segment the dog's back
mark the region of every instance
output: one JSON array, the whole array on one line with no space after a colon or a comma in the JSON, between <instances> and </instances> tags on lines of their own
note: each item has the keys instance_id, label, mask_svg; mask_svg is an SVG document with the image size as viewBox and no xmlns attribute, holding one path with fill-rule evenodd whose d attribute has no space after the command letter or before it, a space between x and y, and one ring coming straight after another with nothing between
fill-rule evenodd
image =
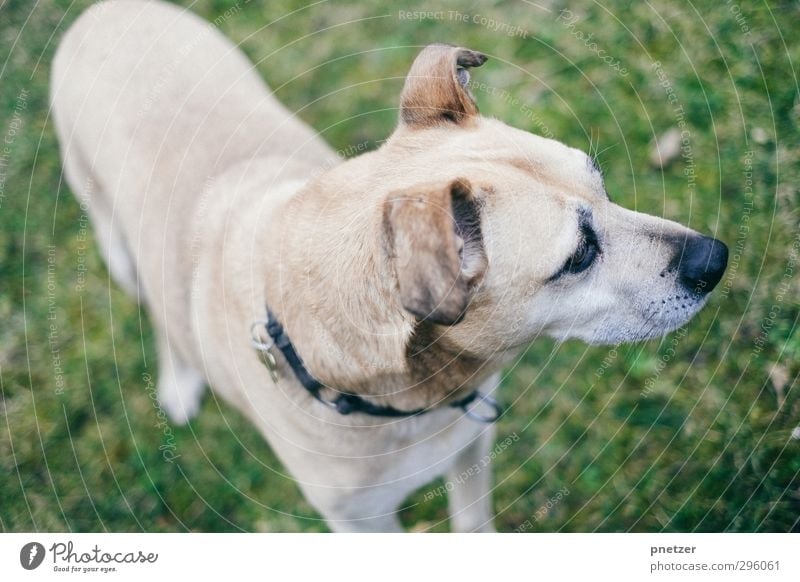
<instances>
[{"instance_id":1,"label":"dog's back","mask_svg":"<svg viewBox=\"0 0 800 582\"><path fill-rule=\"evenodd\" d=\"M159 2L115 0L93 6L84 13L64 36L53 63L51 95L54 118L64 160L65 175L73 192L88 206L102 251L116 280L135 297L137 290L155 314L188 308L191 276L190 241L203 233L189 232L199 207L208 203L209 184L224 170L242 160L271 157L279 165L287 156L302 161L311 168L337 160L329 148L275 99L243 54L211 25L177 7ZM165 269L163 265L180 265L180 269Z\"/></svg>"}]
</instances>

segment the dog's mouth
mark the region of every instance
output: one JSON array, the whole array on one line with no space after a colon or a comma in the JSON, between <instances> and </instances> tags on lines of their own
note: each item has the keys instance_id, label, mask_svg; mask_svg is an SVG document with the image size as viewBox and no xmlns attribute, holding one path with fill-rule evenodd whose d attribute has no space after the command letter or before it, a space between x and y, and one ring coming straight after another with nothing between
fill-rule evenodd
<instances>
[{"instance_id":1,"label":"dog's mouth","mask_svg":"<svg viewBox=\"0 0 800 582\"><path fill-rule=\"evenodd\" d=\"M643 301L638 309L639 315L626 321L612 312L607 313L589 333L579 338L593 345L613 345L651 340L659 338L685 325L703 308L707 300L707 295L687 292L676 292L666 297Z\"/></svg>"},{"instance_id":2,"label":"dog's mouth","mask_svg":"<svg viewBox=\"0 0 800 582\"><path fill-rule=\"evenodd\" d=\"M632 341L643 341L660 337L674 331L688 322L704 307L707 301L707 294L687 293L675 293L667 299L655 300L651 301L645 312L645 322L642 327L639 338L636 338Z\"/></svg>"}]
</instances>

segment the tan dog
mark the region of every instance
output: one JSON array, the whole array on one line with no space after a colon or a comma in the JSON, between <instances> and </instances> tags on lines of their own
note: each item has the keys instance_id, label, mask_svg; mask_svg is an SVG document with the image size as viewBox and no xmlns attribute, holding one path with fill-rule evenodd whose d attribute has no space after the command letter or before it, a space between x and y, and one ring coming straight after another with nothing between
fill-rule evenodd
<instances>
[{"instance_id":1,"label":"tan dog","mask_svg":"<svg viewBox=\"0 0 800 582\"><path fill-rule=\"evenodd\" d=\"M181 9L165 4L120 0L91 7L64 36L53 64L52 105L68 182L77 196L87 201L104 256L115 281L146 305L158 337L160 402L175 422L185 422L196 413L205 383L253 421L333 530L399 530L396 509L410 493L440 475L449 475L452 528L460 531L491 530L490 476L485 469L465 480L455 477L485 458L493 439L492 425L474 421L452 403L496 386L498 370L539 334L609 344L658 337L691 319L722 275L728 258L725 245L672 222L626 210L608 200L600 173L583 152L480 116L467 89L467 69L483 64L484 55L442 44L426 47L414 62L400 99L400 123L388 142L376 151L345 161L274 99L245 57L213 28ZM325 385L316 396L329 403L345 392L377 408L426 412L407 417L382 417L357 409L348 414L325 405L299 381L303 370ZM261 327L268 306L304 365L299 372ZM275 358L277 382L272 380L263 358ZM251 325L265 352L253 349Z\"/></svg>"}]
</instances>

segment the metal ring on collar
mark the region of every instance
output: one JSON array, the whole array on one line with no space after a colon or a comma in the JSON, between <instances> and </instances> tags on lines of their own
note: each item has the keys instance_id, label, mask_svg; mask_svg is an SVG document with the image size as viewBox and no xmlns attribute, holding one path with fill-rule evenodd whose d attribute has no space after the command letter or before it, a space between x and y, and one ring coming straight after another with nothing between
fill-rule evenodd
<instances>
[{"instance_id":1,"label":"metal ring on collar","mask_svg":"<svg viewBox=\"0 0 800 582\"><path fill-rule=\"evenodd\" d=\"M266 342L261 339L261 335L258 331L258 328L265 329L268 322L265 320L257 320L252 323L250 328L251 342L253 347L261 351L269 351L274 346L274 342L271 338Z\"/></svg>"},{"instance_id":2,"label":"metal ring on collar","mask_svg":"<svg viewBox=\"0 0 800 582\"><path fill-rule=\"evenodd\" d=\"M499 403L492 397L481 392L476 392L475 397L460 405L466 416L476 421L484 423L491 423L496 421L503 414L503 410ZM492 414L480 414L473 409L482 404L488 405L492 410Z\"/></svg>"}]
</instances>

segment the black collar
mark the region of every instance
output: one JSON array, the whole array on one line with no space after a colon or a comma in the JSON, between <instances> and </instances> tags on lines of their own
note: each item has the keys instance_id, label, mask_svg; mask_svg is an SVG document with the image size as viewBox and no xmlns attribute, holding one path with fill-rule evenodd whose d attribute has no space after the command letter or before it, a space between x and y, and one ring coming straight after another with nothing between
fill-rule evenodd
<instances>
[{"instance_id":1,"label":"black collar","mask_svg":"<svg viewBox=\"0 0 800 582\"><path fill-rule=\"evenodd\" d=\"M254 333L253 344L262 353L274 381L277 377L274 357L269 351L273 345L278 348L300 383L316 400L344 415L357 412L380 417L407 417L418 416L431 410L424 408L413 410L400 410L393 407L374 404L355 394L341 392L334 400L326 400L320 393L325 386L308 371L282 326L271 310L267 307L267 320L256 324L264 324L272 342L264 343ZM503 412L499 404L491 397L476 390L461 400L452 403L448 406L462 409L465 415L479 422L490 423L496 421ZM484 415L474 410L482 403L491 408L491 413Z\"/></svg>"}]
</instances>

